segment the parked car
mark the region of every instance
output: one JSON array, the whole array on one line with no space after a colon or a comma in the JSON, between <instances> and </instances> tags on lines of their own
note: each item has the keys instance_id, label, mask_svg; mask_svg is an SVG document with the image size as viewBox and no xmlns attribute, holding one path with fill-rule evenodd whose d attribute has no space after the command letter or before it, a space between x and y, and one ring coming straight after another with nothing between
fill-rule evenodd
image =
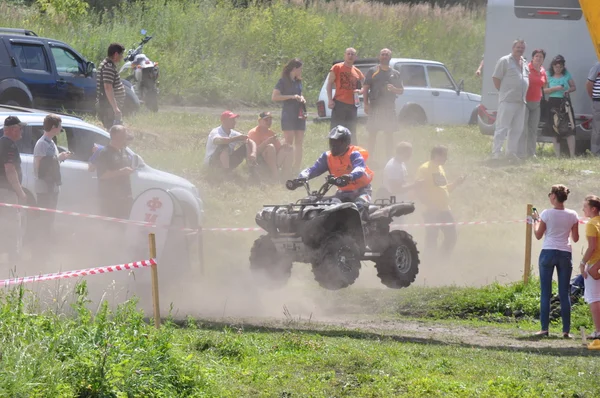
<instances>
[{"instance_id":1,"label":"parked car","mask_svg":"<svg viewBox=\"0 0 600 398\"><path fill-rule=\"evenodd\" d=\"M64 111L79 113L94 113L96 98L96 76L95 65L67 44L57 40L39 37L31 30L0 28L0 104L4 104L55 111ZM131 82L123 80L126 92L126 98L123 112L127 114L139 110L139 100L133 91Z\"/></svg>"},{"instance_id":2,"label":"parked car","mask_svg":"<svg viewBox=\"0 0 600 398\"><path fill-rule=\"evenodd\" d=\"M403 94L396 97L396 111L399 122L411 124L477 124L477 108L482 100L479 95L463 91L463 81L457 83L443 63L434 61L403 58L391 58L390 66L399 71L405 89ZM326 78L317 101L318 118L314 121L330 120L331 110L327 106ZM378 59L358 59L354 65L366 75L368 69L378 64ZM364 112L363 99L361 94L358 112L359 119L363 119L368 116Z\"/></svg>"},{"instance_id":3,"label":"parked car","mask_svg":"<svg viewBox=\"0 0 600 398\"><path fill-rule=\"evenodd\" d=\"M537 48L544 49L546 53L545 68L548 73L552 58L559 54L565 56L567 68L574 79L577 90L570 94L576 120L576 153L583 153L590 147L592 104L585 88L590 68L598 61L594 45L592 41L578 0L566 0L558 2L525 0L518 2L511 0L488 0L487 11L484 59L485 63L482 76L482 99L478 117L480 132L485 135L494 135L498 103L498 90L494 87L492 76L496 62L501 57L510 53L514 38L521 37L526 39L527 46L524 56L529 62L533 50ZM539 134L538 142L548 142L552 139ZM545 120L540 120L538 134L545 123ZM506 26L511 26L511 35L506 35Z\"/></svg>"},{"instance_id":4,"label":"parked car","mask_svg":"<svg viewBox=\"0 0 600 398\"><path fill-rule=\"evenodd\" d=\"M61 115L63 132L57 138L59 152L70 151L73 155L61 164L62 184L57 209L98 215L98 181L95 172L88 171L88 161L92 155L94 144L105 146L109 143L110 137L108 132L77 117ZM126 148L135 171L131 176L132 193L134 199L143 192L151 188L159 188L165 190L178 200L173 219L176 225L187 228L198 228L202 225L203 203L198 190L192 183L181 177L153 168L145 163L142 157L130 148ZM27 123L22 132L22 138L15 143L21 152L23 177L22 184L28 197L28 204L35 206L36 200L33 164L33 151L35 144L43 133L43 121L48 112L4 105L0 105L0 136L3 135L3 120L10 115L17 116L20 120Z\"/></svg>"}]
</instances>

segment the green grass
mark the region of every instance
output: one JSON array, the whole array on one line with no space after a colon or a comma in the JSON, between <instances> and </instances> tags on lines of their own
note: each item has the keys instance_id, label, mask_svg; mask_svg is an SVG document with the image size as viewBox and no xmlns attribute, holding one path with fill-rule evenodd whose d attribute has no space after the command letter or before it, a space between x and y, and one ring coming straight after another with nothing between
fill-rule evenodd
<instances>
[{"instance_id":1,"label":"green grass","mask_svg":"<svg viewBox=\"0 0 600 398\"><path fill-rule=\"evenodd\" d=\"M305 10L303 1L274 0L270 6L252 5L246 8L235 8L228 2L212 0L149 0L141 2L123 2L115 9L100 12L90 11L85 15L58 13L41 13L37 7L15 6L8 2L0 3L0 26L31 29L39 35L65 41L97 65L105 56L108 45L115 40L129 48L141 40L140 31L144 27L154 38L145 47L146 55L158 62L161 69L161 101L182 104L270 104L271 93L284 65L293 57L304 59L304 84L306 96L312 104L316 102L319 91L332 62L342 57L345 49L350 46L357 48L360 57L374 57L382 47L392 48L395 56L431 59L444 62L458 80L465 79L466 89L478 92L480 83L474 74L483 53L484 13L482 9L470 10L460 6L443 8L420 5L413 7L405 5L387 6L375 3L338 1L334 2L317 1Z\"/></svg>"},{"instance_id":2,"label":"green grass","mask_svg":"<svg viewBox=\"0 0 600 398\"><path fill-rule=\"evenodd\" d=\"M0 297L0 344L2 348L2 366L0 370L0 396L15 397L173 397L297 397L365 396L378 397L400 396L413 397L553 397L557 396L596 397L600 388L597 371L598 361L593 352L569 346L511 347L500 344L481 345L447 340L449 336L432 337L346 329L290 320L287 324L258 326L236 322L228 326L218 322L188 320L181 329L169 320L158 330L144 322L143 315L135 309L135 301L126 302L112 313L105 304L94 313L87 309L86 284L79 284L76 289L72 311L64 315L40 310L23 289L17 288Z\"/></svg>"}]
</instances>

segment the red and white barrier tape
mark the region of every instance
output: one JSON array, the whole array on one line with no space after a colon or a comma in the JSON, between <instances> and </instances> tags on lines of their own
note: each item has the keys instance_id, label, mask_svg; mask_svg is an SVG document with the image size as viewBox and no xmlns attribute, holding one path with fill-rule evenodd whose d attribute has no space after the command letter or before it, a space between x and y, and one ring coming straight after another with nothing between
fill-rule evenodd
<instances>
[{"instance_id":1,"label":"red and white barrier tape","mask_svg":"<svg viewBox=\"0 0 600 398\"><path fill-rule=\"evenodd\" d=\"M130 263L85 269L48 274L0 280L0 285L6 287L13 285L24 283L36 282L70 278L82 276L102 274L112 272L136 269L147 267L157 264L156 260L151 258L151 259Z\"/></svg>"},{"instance_id":2,"label":"red and white barrier tape","mask_svg":"<svg viewBox=\"0 0 600 398\"><path fill-rule=\"evenodd\" d=\"M162 228L186 232L190 235L197 233L198 229L175 227L164 225L158 225L147 222L124 219L67 211L14 204L0 203L0 207L6 207L47 212L72 216L108 221L153 228ZM499 224L510 223L532 223L532 218L530 215L527 219L513 220L489 221L456 222L448 223L425 223L403 224L392 224L391 227L428 227L432 226L469 225ZM261 228L253 227L251 228L202 228L203 231L224 232L258 232L264 230ZM587 224L587 219L580 217L579 224Z\"/></svg>"},{"instance_id":3,"label":"red and white barrier tape","mask_svg":"<svg viewBox=\"0 0 600 398\"><path fill-rule=\"evenodd\" d=\"M53 209L43 208L31 206L5 203L0 203L0 206L5 207L46 212L93 219L122 223L153 228L163 228L193 233L198 233L197 229L174 227L163 225L159 225L147 222L116 218L97 215Z\"/></svg>"}]
</instances>

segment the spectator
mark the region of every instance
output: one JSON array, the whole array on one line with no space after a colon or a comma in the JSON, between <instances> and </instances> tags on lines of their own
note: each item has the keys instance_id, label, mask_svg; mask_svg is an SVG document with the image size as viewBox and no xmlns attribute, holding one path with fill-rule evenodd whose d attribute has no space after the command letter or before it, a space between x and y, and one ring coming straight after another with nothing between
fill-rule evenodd
<instances>
[{"instance_id":1,"label":"spectator","mask_svg":"<svg viewBox=\"0 0 600 398\"><path fill-rule=\"evenodd\" d=\"M535 157L538 129L541 113L541 102L543 95L543 90L547 85L547 76L543 64L546 54L543 49L535 49L532 54L532 61L528 64L529 74L529 84L526 96L526 100L525 121L524 130L518 146L519 150L518 156L521 158Z\"/></svg>"},{"instance_id":2,"label":"spectator","mask_svg":"<svg viewBox=\"0 0 600 398\"><path fill-rule=\"evenodd\" d=\"M482 56L482 58L478 68L475 73L477 77L481 77L483 71L484 63L484 56Z\"/></svg>"},{"instance_id":3,"label":"spectator","mask_svg":"<svg viewBox=\"0 0 600 398\"><path fill-rule=\"evenodd\" d=\"M294 147L293 170L296 175L299 171L302 163L304 134L306 129L306 101L302 94L303 89L301 76L303 64L301 60L294 58L284 67L282 74L273 91L272 96L272 101L283 101L281 117L281 128L283 132L285 141L288 145Z\"/></svg>"},{"instance_id":4,"label":"spectator","mask_svg":"<svg viewBox=\"0 0 600 398\"><path fill-rule=\"evenodd\" d=\"M595 329L589 338L600 339L600 276L599 272L600 268L600 247L598 240L600 236L600 198L596 196L590 195L585 198L583 206L583 211L585 216L590 218L586 226L586 235L588 243L588 247L580 263L580 271L584 279L584 299L589 305Z\"/></svg>"},{"instance_id":5,"label":"spectator","mask_svg":"<svg viewBox=\"0 0 600 398\"><path fill-rule=\"evenodd\" d=\"M221 125L210 132L207 140L204 163L212 168L230 171L234 169L242 163L245 159L253 174L257 163L256 150L256 144L246 135L244 135L234 129L239 115L227 110L221 114Z\"/></svg>"},{"instance_id":6,"label":"spectator","mask_svg":"<svg viewBox=\"0 0 600 398\"><path fill-rule=\"evenodd\" d=\"M526 45L524 41L519 39L514 41L511 54L501 57L496 64L493 74L493 81L496 88L499 92L499 102L493 142L492 158L497 159L501 158L502 148L506 137L508 137L506 150L506 154L512 158L517 157L519 150L518 146L524 127L526 103L526 97L529 81L528 76L529 70L523 55Z\"/></svg>"},{"instance_id":7,"label":"spectator","mask_svg":"<svg viewBox=\"0 0 600 398\"><path fill-rule=\"evenodd\" d=\"M385 135L386 158L391 158L393 147L393 137L397 124L397 117L395 109L395 104L396 96L403 94L404 90L401 80L399 72L389 67L392 53L389 49L385 48L380 51L379 58L379 65L369 69L366 76L363 91L364 109L365 113L369 115L367 127L369 135L368 149L371 157L374 157L377 133L382 130Z\"/></svg>"},{"instance_id":8,"label":"spectator","mask_svg":"<svg viewBox=\"0 0 600 398\"><path fill-rule=\"evenodd\" d=\"M293 158L292 147L286 143L282 145L278 138L270 128L272 124L272 117L270 112L263 112L259 114L258 126L250 130L247 137L254 142L256 146L256 152L259 157L259 163L264 162L268 168L274 182L279 182L280 178L280 168L285 180L289 178L291 173L291 167Z\"/></svg>"},{"instance_id":9,"label":"spectator","mask_svg":"<svg viewBox=\"0 0 600 398\"><path fill-rule=\"evenodd\" d=\"M113 43L108 46L107 57L100 64L96 73L97 85L96 90L97 94L96 107L98 117L108 131L113 124L120 124L122 119L122 109L124 105L126 95L124 86L120 78L116 65L122 61L125 48L120 43Z\"/></svg>"},{"instance_id":10,"label":"spectator","mask_svg":"<svg viewBox=\"0 0 600 398\"><path fill-rule=\"evenodd\" d=\"M436 146L432 149L430 160L422 165L418 168L416 181L420 181L417 190L418 197L425 207L424 219L426 223L454 223L454 219L452 215L449 203L449 194L457 187L463 183L467 176L463 175L453 183L448 183L443 166L446 162L448 157L448 149L444 146ZM442 250L444 254L450 254L453 250L456 243L456 229L454 225L449 225L440 227L436 226L430 226L426 227L425 246L427 250L433 253L437 251L437 244L438 234L440 230L444 233L444 240L442 246Z\"/></svg>"},{"instance_id":11,"label":"spectator","mask_svg":"<svg viewBox=\"0 0 600 398\"><path fill-rule=\"evenodd\" d=\"M591 147L591 152L596 155L600 155L600 62L597 62L591 69L588 75L586 85L586 89L588 94L592 100L593 119L592 120Z\"/></svg>"},{"instance_id":12,"label":"spectator","mask_svg":"<svg viewBox=\"0 0 600 398\"><path fill-rule=\"evenodd\" d=\"M72 156L70 152L64 152L59 154L57 146L53 140L62 131L62 120L59 115L49 114L44 119L43 126L44 132L41 138L36 142L33 153L34 159L35 188L38 206L43 208L56 209L61 182L60 163ZM38 219L38 231L43 239L49 236L53 236L52 229L54 218L54 213L48 212L42 212L37 215Z\"/></svg>"},{"instance_id":13,"label":"spectator","mask_svg":"<svg viewBox=\"0 0 600 398\"><path fill-rule=\"evenodd\" d=\"M562 329L564 338L570 338L570 319L571 315L570 290L570 281L572 270L572 249L569 237L576 243L579 239L579 233L578 229L579 221L577 213L573 210L565 208L564 203L567 199L570 192L568 188L563 185L553 185L548 195L552 208L543 210L539 218L535 220L534 231L535 237L539 240L545 235L541 252L539 258L539 269L541 293L540 304L540 314L541 330L534 335L538 337L547 337L549 333L550 300L552 295L552 282L554 267L557 269L559 297L561 306Z\"/></svg>"},{"instance_id":14,"label":"spectator","mask_svg":"<svg viewBox=\"0 0 600 398\"><path fill-rule=\"evenodd\" d=\"M27 201L27 197L21 185L22 181L22 173L20 152L15 142L20 140L22 135L22 128L27 123L22 123L16 116L8 116L4 122L4 134L0 139L0 160L4 166L0 170L0 202L12 204L25 204ZM0 210L0 216L2 223L0 243L4 252L9 254L9 261L14 261L18 259L21 253L22 241L21 218L21 214L19 209L2 207Z\"/></svg>"},{"instance_id":15,"label":"spectator","mask_svg":"<svg viewBox=\"0 0 600 398\"><path fill-rule=\"evenodd\" d=\"M127 141L132 139L123 125L114 125L109 129L110 137L110 141L107 146L99 150L95 163L99 185L100 205L100 213L105 216L124 219L128 219L130 214L132 203L132 193L130 176L134 171L126 151Z\"/></svg>"},{"instance_id":16,"label":"spectator","mask_svg":"<svg viewBox=\"0 0 600 398\"><path fill-rule=\"evenodd\" d=\"M345 52L344 61L333 65L328 76L326 88L327 88L328 106L332 110L331 115L330 128L332 129L339 125L346 127L350 130L353 145L357 144L357 121L358 95L365 77L360 70L354 66L357 53L354 48L347 48ZM335 84L335 96L332 98L332 89Z\"/></svg>"},{"instance_id":17,"label":"spectator","mask_svg":"<svg viewBox=\"0 0 600 398\"><path fill-rule=\"evenodd\" d=\"M565 67L565 58L558 54L552 61L550 67L548 81L548 87L544 89L544 93L549 94L548 103L549 109L553 109L560 110L563 104L563 101L569 97L569 93L576 91L576 87L573 79L571 75ZM546 134L552 137L556 156L559 158L561 151L558 134L553 128L555 124L554 119L554 112L550 111L549 114L550 119L546 122ZM569 153L571 157L575 157L575 129L573 125L573 128L568 129L568 132L560 135L562 137L566 137ZM574 116L572 108L570 106L571 119L574 120Z\"/></svg>"},{"instance_id":18,"label":"spectator","mask_svg":"<svg viewBox=\"0 0 600 398\"><path fill-rule=\"evenodd\" d=\"M408 174L406 164L411 158L413 150L411 144L407 142L400 142L396 147L396 155L388 161L383 171L383 186L379 191L378 195L380 199L388 198L391 196L395 196L398 202L407 200L407 195L416 185L408 182Z\"/></svg>"}]
</instances>

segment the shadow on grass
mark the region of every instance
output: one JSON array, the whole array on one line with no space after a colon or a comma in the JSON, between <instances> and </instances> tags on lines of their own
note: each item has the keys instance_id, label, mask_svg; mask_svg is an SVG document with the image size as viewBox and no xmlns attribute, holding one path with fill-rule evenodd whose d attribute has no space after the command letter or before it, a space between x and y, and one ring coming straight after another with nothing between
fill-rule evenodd
<instances>
[{"instance_id":1,"label":"shadow on grass","mask_svg":"<svg viewBox=\"0 0 600 398\"><path fill-rule=\"evenodd\" d=\"M283 326L269 326L250 323L244 323L226 322L206 320L198 320L196 322L199 328L204 330L221 331L226 328L238 327L247 332L260 333L284 333L292 331L304 333L311 333L326 337L339 338L349 338L363 340L387 340L402 343L408 343L445 346L451 346L465 348L473 348L497 351L527 353L554 356L581 357L588 357L597 356L598 354L583 347L514 347L499 345L485 345L471 344L460 342L451 342L430 338L425 338L409 336L402 336L356 330L327 329L333 326L323 325L322 329L315 327L307 327L291 322L289 327ZM175 321L174 323L183 328L189 323L185 321ZM529 337L523 338L516 338L516 340L527 340Z\"/></svg>"}]
</instances>

